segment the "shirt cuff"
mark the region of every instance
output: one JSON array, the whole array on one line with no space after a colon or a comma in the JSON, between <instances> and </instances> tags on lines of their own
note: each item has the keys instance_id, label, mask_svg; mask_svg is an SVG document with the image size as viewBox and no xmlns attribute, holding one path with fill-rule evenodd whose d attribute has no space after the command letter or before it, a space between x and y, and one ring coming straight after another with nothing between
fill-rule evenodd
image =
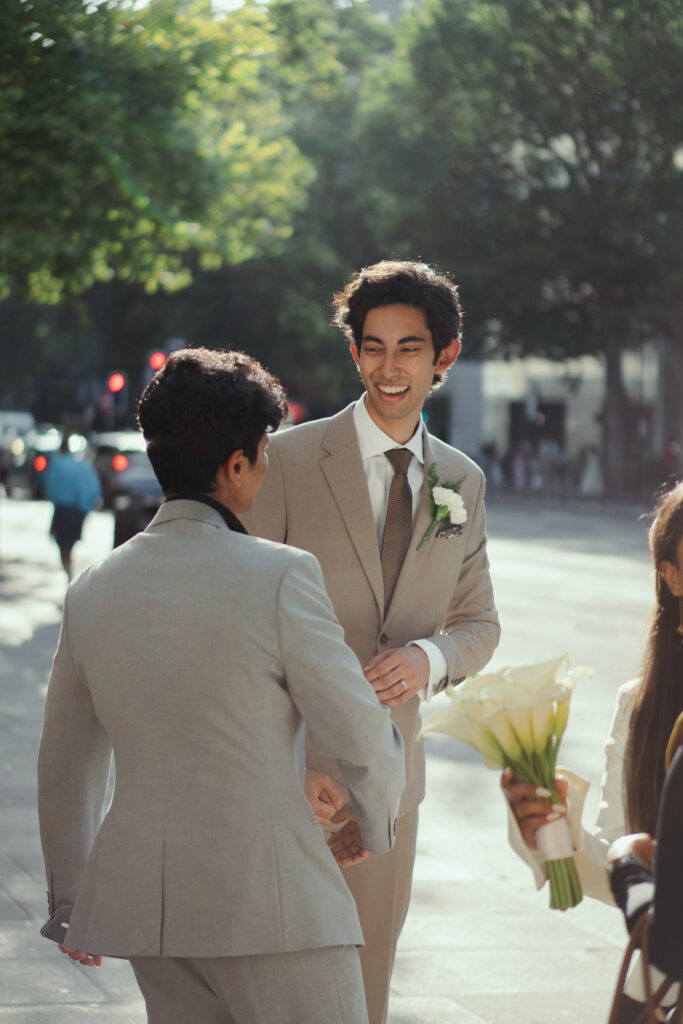
<instances>
[{"instance_id":1,"label":"shirt cuff","mask_svg":"<svg viewBox=\"0 0 683 1024\"><path fill-rule=\"evenodd\" d=\"M429 663L429 679L427 685L417 692L421 701L428 701L434 694L436 687L448 676L448 668L446 659L440 648L430 641L423 639L410 642L422 649L427 656Z\"/></svg>"}]
</instances>

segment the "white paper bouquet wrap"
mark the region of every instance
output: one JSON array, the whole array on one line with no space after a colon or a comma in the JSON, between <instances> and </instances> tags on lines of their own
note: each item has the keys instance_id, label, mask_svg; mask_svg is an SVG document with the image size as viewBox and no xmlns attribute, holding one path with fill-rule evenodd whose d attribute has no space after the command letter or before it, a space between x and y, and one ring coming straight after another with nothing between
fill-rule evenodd
<instances>
[{"instance_id":1,"label":"white paper bouquet wrap","mask_svg":"<svg viewBox=\"0 0 683 1024\"><path fill-rule=\"evenodd\" d=\"M592 669L584 666L568 670L568 657L564 655L547 662L525 666L504 668L498 672L470 677L456 688L447 687L450 704L445 710L434 712L426 721L419 735L435 732L446 734L462 741L480 751L487 766L494 769L511 767L515 781L529 783L549 790L553 802L560 801L554 778L560 741L566 728L572 691L579 678L592 675ZM545 860L550 886L550 907L565 909L580 902L582 893L574 860L572 845L566 820L562 818L539 828L537 835L538 848Z\"/></svg>"}]
</instances>

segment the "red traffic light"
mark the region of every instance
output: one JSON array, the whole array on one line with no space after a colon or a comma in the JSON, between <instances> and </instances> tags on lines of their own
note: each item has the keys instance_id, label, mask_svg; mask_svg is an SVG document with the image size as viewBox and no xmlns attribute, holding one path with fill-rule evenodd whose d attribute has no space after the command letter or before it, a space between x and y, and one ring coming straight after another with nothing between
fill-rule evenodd
<instances>
[{"instance_id":1,"label":"red traffic light","mask_svg":"<svg viewBox=\"0 0 683 1024\"><path fill-rule=\"evenodd\" d=\"M110 391L114 393L118 393L122 391L126 384L126 379L125 374L117 372L111 374L108 379L108 386Z\"/></svg>"},{"instance_id":2,"label":"red traffic light","mask_svg":"<svg viewBox=\"0 0 683 1024\"><path fill-rule=\"evenodd\" d=\"M148 362L151 369L158 372L165 364L167 360L166 354L162 351L155 351L150 354Z\"/></svg>"},{"instance_id":3,"label":"red traffic light","mask_svg":"<svg viewBox=\"0 0 683 1024\"><path fill-rule=\"evenodd\" d=\"M47 459L43 454L35 456L33 463L34 468L37 472L41 472L45 470L47 466Z\"/></svg>"},{"instance_id":4,"label":"red traffic light","mask_svg":"<svg viewBox=\"0 0 683 1024\"><path fill-rule=\"evenodd\" d=\"M129 461L127 457L123 454L116 454L112 459L112 467L117 471L122 471L126 469L129 465Z\"/></svg>"}]
</instances>

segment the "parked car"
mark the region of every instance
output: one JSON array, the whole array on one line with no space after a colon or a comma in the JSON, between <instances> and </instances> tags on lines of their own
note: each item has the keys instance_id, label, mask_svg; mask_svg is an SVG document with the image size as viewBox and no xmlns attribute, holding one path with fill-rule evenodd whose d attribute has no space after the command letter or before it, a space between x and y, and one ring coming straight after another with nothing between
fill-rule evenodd
<instances>
[{"instance_id":1,"label":"parked car","mask_svg":"<svg viewBox=\"0 0 683 1024\"><path fill-rule=\"evenodd\" d=\"M11 441L17 436L24 436L36 427L36 422L32 413L26 411L12 410L0 410L0 446L8 446Z\"/></svg>"},{"instance_id":2,"label":"parked car","mask_svg":"<svg viewBox=\"0 0 683 1024\"><path fill-rule=\"evenodd\" d=\"M114 547L120 545L136 533L144 529L155 514L163 499L163 495L147 455L144 438L140 432L128 430L101 433L93 437L94 465L100 479L104 506L114 511Z\"/></svg>"},{"instance_id":3,"label":"parked car","mask_svg":"<svg viewBox=\"0 0 683 1024\"><path fill-rule=\"evenodd\" d=\"M10 494L10 471L13 467L15 460L13 449L19 453L23 452L25 445L24 436L35 428L35 419L32 413L19 410L0 410L0 484L4 486L7 494Z\"/></svg>"}]
</instances>

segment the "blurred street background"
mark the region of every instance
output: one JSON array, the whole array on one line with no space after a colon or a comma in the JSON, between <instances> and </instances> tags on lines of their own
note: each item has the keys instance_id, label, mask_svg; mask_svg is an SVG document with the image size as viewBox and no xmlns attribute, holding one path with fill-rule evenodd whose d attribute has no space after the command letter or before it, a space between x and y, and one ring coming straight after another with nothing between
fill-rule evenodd
<instances>
[{"instance_id":1,"label":"blurred street background","mask_svg":"<svg viewBox=\"0 0 683 1024\"><path fill-rule=\"evenodd\" d=\"M496 773L485 768L475 751L447 737L429 736L427 742L427 798L422 806L413 896L393 979L389 1024L576 1024L605 1020L626 935L620 912L590 900L565 913L548 910L548 891L535 892L528 869L507 846L505 812ZM97 971L76 967L38 934L45 917L45 890L35 808L35 764L45 687L57 639L65 581L56 550L48 535L50 504L0 498L0 811L0 1021L16 1024L67 1024L88 1017L109 1024L138 1024L145 1016L128 964L110 959ZM618 685L635 675L653 588L647 553L646 526L640 506L493 498L489 504L490 559L504 634L491 668L571 654L573 664L588 663L596 674L576 687L560 760L592 781L585 821L591 823L595 814L602 752ZM84 537L74 552L77 571L112 549L113 518L110 512L95 512L87 519Z\"/></svg>"},{"instance_id":2,"label":"blurred street background","mask_svg":"<svg viewBox=\"0 0 683 1024\"><path fill-rule=\"evenodd\" d=\"M335 412L358 395L358 376L340 334L330 326L330 297L358 269L383 258L422 258L458 281L465 317L462 356L426 407L429 430L477 460L487 475L491 564L504 635L491 667L539 660L565 652L596 669L576 690L561 759L592 780L587 817L594 813L602 747L618 685L636 674L652 591L643 518L659 488L683 474L683 359L680 252L683 212L683 8L677 0L40 0L4 0L0 10L0 569L0 1021L65 1024L87 1016L113 1024L141 1020L141 1005L126 964L113 961L96 974L72 967L37 936L46 906L35 818L35 757L46 681L56 642L65 581L48 531L52 507L44 500L44 475L65 431L74 457L92 462L101 480L103 505L90 515L74 555L77 571L144 526L161 500L134 419L139 392L172 351L190 345L244 350L281 378L288 396L290 424ZM498 779L463 745L431 735L413 902L394 977L390 1024L574 1024L604 1020L624 935L617 912L587 901L567 914L552 913L508 848Z\"/></svg>"},{"instance_id":3,"label":"blurred street background","mask_svg":"<svg viewBox=\"0 0 683 1024\"><path fill-rule=\"evenodd\" d=\"M672 0L589 2L582 0L195 0L8 0L0 6L0 175L4 188L0 260L0 472L10 473L44 451L8 413L30 413L39 432L62 426L96 442L98 434L134 427L135 404L142 387L170 351L185 345L240 348L264 363L286 385L292 422L333 413L358 394L356 369L330 318L330 297L357 269L383 258L420 258L452 275L460 287L465 319L462 356L428 408L430 430L483 463L491 487L519 494L649 499L658 485L683 471L683 343L681 335L680 240L683 224L683 7Z\"/></svg>"}]
</instances>

